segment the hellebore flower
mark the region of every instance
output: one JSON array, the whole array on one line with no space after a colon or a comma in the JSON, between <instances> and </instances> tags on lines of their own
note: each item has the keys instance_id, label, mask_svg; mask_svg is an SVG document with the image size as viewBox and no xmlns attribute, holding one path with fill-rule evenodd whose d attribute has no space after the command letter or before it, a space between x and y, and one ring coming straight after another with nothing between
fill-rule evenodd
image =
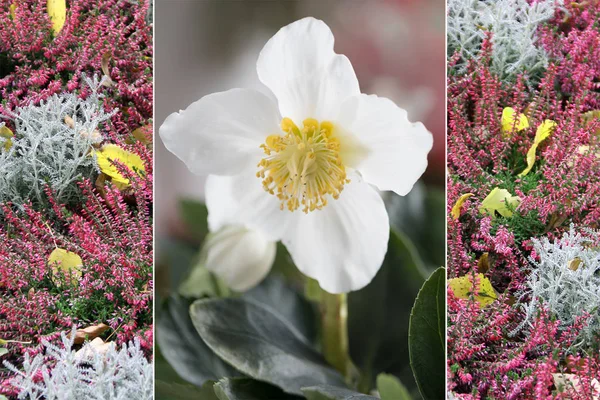
<instances>
[{"instance_id":1,"label":"hellebore flower","mask_svg":"<svg viewBox=\"0 0 600 400\"><path fill-rule=\"evenodd\" d=\"M295 22L283 28L269 40L259 55L257 66L259 79L274 95L278 102L257 90L235 89L203 97L183 111L169 115L159 130L166 147L185 163L192 172L208 176L206 198L210 221L225 214L247 228L258 231L271 241L282 240L299 270L319 282L322 288L334 294L360 289L370 282L384 261L389 235L389 220L384 204L377 190L390 190L405 196L426 169L428 153L432 146L432 136L421 123L410 123L405 111L386 98L362 94L353 68L347 57L334 53L334 37L326 23L309 17Z\"/></svg>"}]
</instances>

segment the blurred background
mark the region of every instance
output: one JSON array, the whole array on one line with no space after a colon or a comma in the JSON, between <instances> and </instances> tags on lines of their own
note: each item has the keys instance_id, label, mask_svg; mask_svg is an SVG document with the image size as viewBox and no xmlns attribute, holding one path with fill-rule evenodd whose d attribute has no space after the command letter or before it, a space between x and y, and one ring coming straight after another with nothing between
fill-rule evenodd
<instances>
[{"instance_id":1,"label":"blurred background","mask_svg":"<svg viewBox=\"0 0 600 400\"><path fill-rule=\"evenodd\" d=\"M264 44L279 28L305 16L311 16L324 20L334 32L336 52L347 55L355 68L363 92L388 97L407 110L411 121L422 121L434 136L434 147L429 156L429 167L422 181L443 188L445 164L445 6L444 0L300 0L241 0L237 1L215 0L157 0L155 11L155 85L156 95L155 124L157 129L169 114L184 108L204 95L237 87L261 89L256 72L256 59ZM192 175L178 159L166 150L160 140L156 140L156 195L156 236L184 234L177 210L178 199L185 197L195 199L203 199L204 178Z\"/></svg>"},{"instance_id":2,"label":"blurred background","mask_svg":"<svg viewBox=\"0 0 600 400\"><path fill-rule=\"evenodd\" d=\"M393 373L419 399L408 360L408 320L416 294L424 281L434 269L445 264L445 0L245 0L155 0L155 126L157 132L166 117L208 94L237 87L265 90L257 79L256 62L259 52L270 37L282 27L305 16L312 16L325 21L333 31L336 51L349 57L358 76L362 92L387 97L407 110L410 121L422 121L434 136L434 147L429 156L429 166L425 174L408 196L402 197L388 193L383 194L397 240L391 244L383 267L369 286L348 296L350 348L351 357L363 371L367 387L379 372ZM155 146L155 204L157 336L177 338L177 332L169 333L168 312L161 329L162 300L175 293L179 285L188 275L206 231L206 211L194 205L202 202L205 178L192 175L181 161L166 150L158 137ZM166 380L178 381L180 377L168 366L158 350L157 369L163 363L160 375ZM282 271L290 263L283 246L279 246L274 269ZM443 377L446 365L440 365L440 370L435 372ZM278 293L275 302L282 302ZM263 290L268 280L257 291Z\"/></svg>"}]
</instances>

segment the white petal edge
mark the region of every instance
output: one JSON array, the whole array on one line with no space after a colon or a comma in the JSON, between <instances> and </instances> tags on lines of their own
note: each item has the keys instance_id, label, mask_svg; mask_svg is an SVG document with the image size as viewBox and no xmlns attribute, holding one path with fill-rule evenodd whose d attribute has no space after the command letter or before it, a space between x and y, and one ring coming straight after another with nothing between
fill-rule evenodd
<instances>
[{"instance_id":1,"label":"white petal edge","mask_svg":"<svg viewBox=\"0 0 600 400\"><path fill-rule=\"evenodd\" d=\"M292 215L288 210L280 211L280 202L277 197L268 193L263 189L261 181L255 174L257 168L231 177L210 175L207 179L205 189L205 199L208 210L208 222L210 231L215 231L228 224L240 224L250 229L261 231L267 240L274 241L280 240L287 227Z\"/></svg>"},{"instance_id":2,"label":"white petal edge","mask_svg":"<svg viewBox=\"0 0 600 400\"><path fill-rule=\"evenodd\" d=\"M370 283L382 265L387 250L389 235L389 218L382 199L376 190L365 182L361 182L359 176L353 175L351 184L346 185L338 200L331 200L328 205L321 210L295 216L282 241L288 250L298 269L306 275L317 280L323 289L331 293L345 293L360 289Z\"/></svg>"},{"instance_id":3,"label":"white petal edge","mask_svg":"<svg viewBox=\"0 0 600 400\"><path fill-rule=\"evenodd\" d=\"M233 89L228 91L210 94L193 103L185 110L169 115L159 129L159 134L167 149L184 162L191 172L200 175L216 174L223 175L235 175L246 169L254 167L263 152L259 147L268 135L280 132L279 124L281 120L276 104L267 96L259 91L247 89Z\"/></svg>"},{"instance_id":4,"label":"white petal edge","mask_svg":"<svg viewBox=\"0 0 600 400\"><path fill-rule=\"evenodd\" d=\"M249 230L240 226L228 225L209 235L204 244L202 252L205 267L220 278L232 289L239 292L245 291L255 286L263 280L271 269L276 255L276 242L268 241L259 231Z\"/></svg>"},{"instance_id":5,"label":"white petal edge","mask_svg":"<svg viewBox=\"0 0 600 400\"><path fill-rule=\"evenodd\" d=\"M400 108L389 99L372 95L361 94L347 99L342 105L337 121L344 133L353 135L362 145L366 150L366 154L355 168L359 171L365 181L374 185L380 190L391 190L400 195L408 194L416 182L427 169L427 156L433 145L433 137L421 122L411 123L405 110Z\"/></svg>"},{"instance_id":6,"label":"white petal edge","mask_svg":"<svg viewBox=\"0 0 600 400\"><path fill-rule=\"evenodd\" d=\"M292 23L282 28L266 43L259 56L257 63L257 70L260 81L269 88L277 98L282 115L291 119L298 124L307 118L330 119L336 115L342 101L346 98L360 93L359 85L353 68L348 58L334 52L334 37L328 26L323 21L308 17Z\"/></svg>"}]
</instances>

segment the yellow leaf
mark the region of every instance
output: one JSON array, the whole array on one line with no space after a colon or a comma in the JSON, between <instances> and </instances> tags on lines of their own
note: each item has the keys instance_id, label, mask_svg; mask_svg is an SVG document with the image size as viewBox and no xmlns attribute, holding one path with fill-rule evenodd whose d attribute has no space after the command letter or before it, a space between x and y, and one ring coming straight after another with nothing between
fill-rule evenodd
<instances>
[{"instance_id":1,"label":"yellow leaf","mask_svg":"<svg viewBox=\"0 0 600 400\"><path fill-rule=\"evenodd\" d=\"M129 180L120 174L118 170L111 161L118 161L126 165L128 168L137 173L145 171L145 168L142 159L136 154L128 151L112 144L109 144L104 146L99 150L95 152L97 158L97 162L100 169L104 174L111 177L113 183L114 183L121 188L125 188L129 186Z\"/></svg>"},{"instance_id":2,"label":"yellow leaf","mask_svg":"<svg viewBox=\"0 0 600 400\"><path fill-rule=\"evenodd\" d=\"M533 144L529 150L526 158L527 164L527 168L522 172L518 176L522 177L528 174L531 170L535 162L536 156L536 151L539 144L544 140L549 137L552 132L553 132L557 125L554 121L550 120L546 120L540 124L537 129Z\"/></svg>"},{"instance_id":3,"label":"yellow leaf","mask_svg":"<svg viewBox=\"0 0 600 400\"><path fill-rule=\"evenodd\" d=\"M71 275L73 284L77 283L78 279L81 275L81 268L83 264L81 257L75 253L59 248L53 250L48 259L48 263L52 268L53 274L56 275L61 271Z\"/></svg>"},{"instance_id":4,"label":"yellow leaf","mask_svg":"<svg viewBox=\"0 0 600 400\"><path fill-rule=\"evenodd\" d=\"M14 3L12 3L9 7L10 15L13 20L15 18L15 14L17 6L16 2Z\"/></svg>"},{"instance_id":5,"label":"yellow leaf","mask_svg":"<svg viewBox=\"0 0 600 400\"><path fill-rule=\"evenodd\" d=\"M568 268L573 271L577 271L577 270L582 263L583 261L579 258L577 257L572 260L568 262Z\"/></svg>"},{"instance_id":6,"label":"yellow leaf","mask_svg":"<svg viewBox=\"0 0 600 400\"><path fill-rule=\"evenodd\" d=\"M460 217L460 214L461 208L464 203L469 197L473 196L473 193L467 193L462 195L461 195L452 208L451 213L452 217L456 220Z\"/></svg>"},{"instance_id":7,"label":"yellow leaf","mask_svg":"<svg viewBox=\"0 0 600 400\"><path fill-rule=\"evenodd\" d=\"M503 109L501 123L502 127L502 131L505 135L513 131L513 127L518 131L524 130L529 127L529 123L527 118L524 114L520 114L517 116L516 112L512 107L507 107Z\"/></svg>"},{"instance_id":8,"label":"yellow leaf","mask_svg":"<svg viewBox=\"0 0 600 400\"><path fill-rule=\"evenodd\" d=\"M500 189L495 187L482 202L479 211L484 214L487 214L493 217L496 210L501 215L505 217L509 217L513 215L513 212L507 206L516 207L520 204L520 198L517 196L513 196L505 189Z\"/></svg>"},{"instance_id":9,"label":"yellow leaf","mask_svg":"<svg viewBox=\"0 0 600 400\"><path fill-rule=\"evenodd\" d=\"M5 139L3 148L7 151L12 147L12 138L14 137L14 133L9 128L4 125L4 126L0 127L0 137Z\"/></svg>"},{"instance_id":10,"label":"yellow leaf","mask_svg":"<svg viewBox=\"0 0 600 400\"><path fill-rule=\"evenodd\" d=\"M477 274L479 282L476 289L475 286L472 275L466 275L461 277L450 279L448 282L449 287L457 298L468 299L473 295L480 306L484 307L494 302L498 297L498 296L489 279L485 277L482 273Z\"/></svg>"},{"instance_id":11,"label":"yellow leaf","mask_svg":"<svg viewBox=\"0 0 600 400\"><path fill-rule=\"evenodd\" d=\"M486 273L489 271L490 267L489 252L484 252L478 261L478 272L482 273Z\"/></svg>"},{"instance_id":12,"label":"yellow leaf","mask_svg":"<svg viewBox=\"0 0 600 400\"><path fill-rule=\"evenodd\" d=\"M49 16L52 23L52 27L55 35L57 35L62 29L65 23L66 19L66 0L47 0L47 11Z\"/></svg>"}]
</instances>

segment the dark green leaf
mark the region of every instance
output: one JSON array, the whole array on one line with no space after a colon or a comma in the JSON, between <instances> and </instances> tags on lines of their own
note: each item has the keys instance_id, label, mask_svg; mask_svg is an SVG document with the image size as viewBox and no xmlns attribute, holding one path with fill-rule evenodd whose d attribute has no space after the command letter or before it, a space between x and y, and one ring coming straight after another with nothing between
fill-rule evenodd
<instances>
[{"instance_id":1,"label":"dark green leaf","mask_svg":"<svg viewBox=\"0 0 600 400\"><path fill-rule=\"evenodd\" d=\"M190 302L182 298L173 296L167 302L157 324L157 341L164 356L181 377L197 386L201 386L208 380L217 380L223 377L231 377L241 375L237 371L224 362L215 354L211 351L198 334L191 320L189 313Z\"/></svg>"},{"instance_id":2,"label":"dark green leaf","mask_svg":"<svg viewBox=\"0 0 600 400\"><path fill-rule=\"evenodd\" d=\"M445 372L446 368L445 357L445 300L446 292L444 268L438 268L424 284L419 292L411 313L409 331L410 363L421 394L425 400L436 400L444 398L445 388Z\"/></svg>"},{"instance_id":3,"label":"dark green leaf","mask_svg":"<svg viewBox=\"0 0 600 400\"><path fill-rule=\"evenodd\" d=\"M290 323L306 338L312 343L315 339L316 335L316 318L315 311L312 305L302 296L286 283L282 277L271 274L256 287L243 294L242 298L264 304L273 308Z\"/></svg>"},{"instance_id":4,"label":"dark green leaf","mask_svg":"<svg viewBox=\"0 0 600 400\"><path fill-rule=\"evenodd\" d=\"M207 382L200 388L187 384L183 384L166 382L159 378L155 384L155 400L219 400L215 393L213 388L214 382L211 381Z\"/></svg>"},{"instance_id":5,"label":"dark green leaf","mask_svg":"<svg viewBox=\"0 0 600 400\"><path fill-rule=\"evenodd\" d=\"M161 238L157 240L156 269L156 280L157 282L156 291L163 299L168 297L172 293L176 293L177 289L182 281L187 277L194 262L194 259L199 249L198 246L182 241L169 238ZM157 300L157 305L161 302Z\"/></svg>"},{"instance_id":6,"label":"dark green leaf","mask_svg":"<svg viewBox=\"0 0 600 400\"><path fill-rule=\"evenodd\" d=\"M308 400L380 400L376 397L355 392L349 389L326 385L318 385L320 386L308 387L302 389L305 395Z\"/></svg>"},{"instance_id":7,"label":"dark green leaf","mask_svg":"<svg viewBox=\"0 0 600 400\"><path fill-rule=\"evenodd\" d=\"M420 260L407 240L400 237L391 231L387 254L380 270L371 283L364 289L348 294L348 320L350 355L363 374L359 387L360 391L366 391L374 386L376 376L381 372L393 373L400 377L407 385L415 387L413 375L409 365L408 342L408 327L411 308L419 289L424 281L419 268Z\"/></svg>"},{"instance_id":8,"label":"dark green leaf","mask_svg":"<svg viewBox=\"0 0 600 400\"><path fill-rule=\"evenodd\" d=\"M276 385L288 393L300 395L302 387L324 384L344 385L343 379L338 372L328 366L321 355L315 351L304 337L288 322L271 308L263 305L242 299L227 298L198 300L192 304L190 311L191 318L199 334L215 353L242 372L256 379Z\"/></svg>"},{"instance_id":9,"label":"dark green leaf","mask_svg":"<svg viewBox=\"0 0 600 400\"><path fill-rule=\"evenodd\" d=\"M207 219L208 215L208 211L206 207L203 203L189 199L182 199L179 204L181 218L187 226L190 231L198 241L198 243L201 243L209 232Z\"/></svg>"},{"instance_id":10,"label":"dark green leaf","mask_svg":"<svg viewBox=\"0 0 600 400\"><path fill-rule=\"evenodd\" d=\"M159 345L157 344L154 350L154 362L155 376L160 378L163 382L185 384L183 385L188 385L189 383L180 377L177 373L163 356Z\"/></svg>"},{"instance_id":11,"label":"dark green leaf","mask_svg":"<svg viewBox=\"0 0 600 400\"><path fill-rule=\"evenodd\" d=\"M445 221L446 203L445 191L432 186L417 183L407 196L400 196L390 193L386 195L386 206L390 219L390 224L394 230L405 233L412 241L424 259L428 276L437 266L445 264L445 240L446 236Z\"/></svg>"},{"instance_id":12,"label":"dark green leaf","mask_svg":"<svg viewBox=\"0 0 600 400\"><path fill-rule=\"evenodd\" d=\"M403 384L401 383L399 379L392 375L386 374L380 374L377 378L377 388L379 393L382 400L413 400L410 394Z\"/></svg>"},{"instance_id":13,"label":"dark green leaf","mask_svg":"<svg viewBox=\"0 0 600 400\"><path fill-rule=\"evenodd\" d=\"M284 393L281 389L266 383L251 379L245 378L239 378L229 379L225 378L220 381L214 386L214 390L219 400L295 400L300 397Z\"/></svg>"}]
</instances>

